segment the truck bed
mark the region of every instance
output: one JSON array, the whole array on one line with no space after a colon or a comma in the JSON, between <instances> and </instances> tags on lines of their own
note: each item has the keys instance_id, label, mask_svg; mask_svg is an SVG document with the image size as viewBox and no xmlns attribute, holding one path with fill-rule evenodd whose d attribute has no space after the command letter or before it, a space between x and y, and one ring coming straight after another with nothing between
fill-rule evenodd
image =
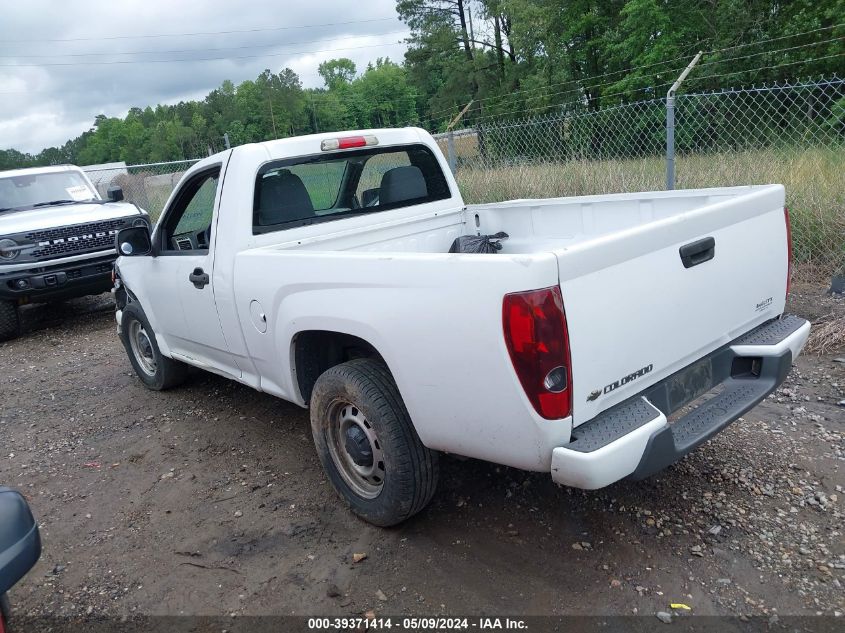
<instances>
[{"instance_id":1,"label":"truck bed","mask_svg":"<svg viewBox=\"0 0 845 633\"><path fill-rule=\"evenodd\" d=\"M423 213L418 207L384 215L381 223L366 215L332 223L331 230L315 236L288 230L288 242L244 251L237 256L235 278L257 280L239 283L237 292L253 297L267 294L260 280L275 266L300 270L295 296L268 296L262 303L283 315L286 304L317 312L329 296L344 296L343 305L333 304L334 319L342 321L366 320L379 330L365 333L383 342L385 357L396 354L396 378L411 407L436 392L446 403L464 393L484 393L491 389L513 389L515 382L502 338L501 308L504 294L560 284L570 335L573 384L572 426L577 426L784 311L787 270L782 186L764 186L514 201ZM481 362L504 373L475 385L470 374L455 385L438 367L466 364L451 341L462 338ZM460 234L508 232L502 252L492 255L447 254L450 244ZM426 445L438 448L460 445L468 435L456 430L446 409L419 426ZM476 457L505 461L515 445L532 440L509 432L505 425L489 434L489 447ZM275 361L247 329L246 344L258 364L267 355L264 388L289 398L296 396L293 384L266 382ZM681 246L706 237L715 238L715 258L687 269L678 254ZM436 361L403 362L410 349L391 349L392 341L407 340L410 326ZM489 431L490 419L507 417L498 402L477 404L478 419L462 421ZM428 401L419 409L434 413L438 408ZM553 431L565 443L563 429ZM460 323L456 322L456 306L460 306Z\"/></svg>"},{"instance_id":2,"label":"truck bed","mask_svg":"<svg viewBox=\"0 0 845 633\"><path fill-rule=\"evenodd\" d=\"M502 242L502 254L528 254L561 250L608 235L637 228L711 206L715 204L778 188L778 185L768 185L616 194L540 199L521 199L495 203L469 205L435 213L421 213L414 208L376 224L366 216L351 218L322 235L301 239L296 229L288 232L289 239L271 248L329 251L351 251L409 253L446 253L456 237L463 235L492 234L504 230L510 237Z\"/></svg>"},{"instance_id":3,"label":"truck bed","mask_svg":"<svg viewBox=\"0 0 845 633\"><path fill-rule=\"evenodd\" d=\"M503 243L503 253L529 253L567 249L581 243L612 234L637 228L692 212L722 202L742 197L764 190L765 186L743 186L737 187L630 193L542 199L524 199L491 204L470 205L467 209L471 219L474 215L484 232L506 231L511 237Z\"/></svg>"}]
</instances>

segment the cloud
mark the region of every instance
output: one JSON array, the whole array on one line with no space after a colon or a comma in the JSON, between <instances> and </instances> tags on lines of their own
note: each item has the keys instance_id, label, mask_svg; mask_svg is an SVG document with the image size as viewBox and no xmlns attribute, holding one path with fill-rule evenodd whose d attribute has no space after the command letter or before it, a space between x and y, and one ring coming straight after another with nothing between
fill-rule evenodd
<instances>
[{"instance_id":1,"label":"cloud","mask_svg":"<svg viewBox=\"0 0 845 633\"><path fill-rule=\"evenodd\" d=\"M262 0L240 3L207 0L102 2L85 0L73 4L73 19L57 9L54 0L30 0L4 6L0 30L0 146L35 153L48 146L60 145L90 128L96 115L124 116L129 108L199 99L228 79L236 83L256 77L266 67L275 72L290 66L300 77L305 88L322 85L316 70L320 62L337 57L350 57L361 71L378 56L402 60L406 30L395 14L394 0L372 0L366 3L332 0L308 3ZM87 65L79 62L108 62ZM148 63L122 63L141 60Z\"/></svg>"}]
</instances>

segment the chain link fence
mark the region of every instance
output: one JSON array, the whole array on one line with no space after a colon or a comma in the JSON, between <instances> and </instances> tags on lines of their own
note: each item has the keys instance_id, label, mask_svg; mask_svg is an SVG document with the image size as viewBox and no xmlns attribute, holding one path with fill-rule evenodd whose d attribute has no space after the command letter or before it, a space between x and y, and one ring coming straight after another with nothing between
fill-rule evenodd
<instances>
[{"instance_id":1,"label":"chain link fence","mask_svg":"<svg viewBox=\"0 0 845 633\"><path fill-rule=\"evenodd\" d=\"M774 183L784 183L791 215L797 280L822 280L845 267L845 80L835 77L820 81L677 95L675 105L676 188L691 188ZM556 112L505 120L486 117L472 127L434 136L454 170L465 201L472 203L521 198L567 196L665 189L666 185L666 105L664 99L652 99L592 111L583 103L569 104ZM111 183L123 187L125 198L148 210L157 219L173 187L195 160L89 171L103 195Z\"/></svg>"},{"instance_id":2,"label":"chain link fence","mask_svg":"<svg viewBox=\"0 0 845 633\"><path fill-rule=\"evenodd\" d=\"M796 279L821 280L845 267L845 80L835 77L819 81L678 95L675 104L675 168L677 189L776 183L785 184L792 223ZM581 195L666 189L666 101L653 99L590 111L585 104L570 104L555 112L509 120L483 120L470 128L437 135L437 142L449 159L465 199L470 203L520 198Z\"/></svg>"},{"instance_id":3,"label":"chain link fence","mask_svg":"<svg viewBox=\"0 0 845 633\"><path fill-rule=\"evenodd\" d=\"M747 90L726 90L712 93L690 94L677 99L678 125L676 129L678 156L676 160L677 186L687 188L726 185L780 183L785 186L791 220L796 278L807 280L823 279L845 268L845 80L835 79L822 82L778 85Z\"/></svg>"},{"instance_id":4,"label":"chain link fence","mask_svg":"<svg viewBox=\"0 0 845 633\"><path fill-rule=\"evenodd\" d=\"M159 217L169 196L188 168L200 159L104 168L83 168L104 199L107 195L108 187L117 186L122 188L125 200L132 202L150 213L154 221Z\"/></svg>"}]
</instances>

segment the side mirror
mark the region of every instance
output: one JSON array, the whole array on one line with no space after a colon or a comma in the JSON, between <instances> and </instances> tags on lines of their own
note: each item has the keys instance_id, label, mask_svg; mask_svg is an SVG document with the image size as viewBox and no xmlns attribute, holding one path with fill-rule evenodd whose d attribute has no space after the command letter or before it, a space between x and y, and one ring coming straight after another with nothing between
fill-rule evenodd
<instances>
[{"instance_id":1,"label":"side mirror","mask_svg":"<svg viewBox=\"0 0 845 633\"><path fill-rule=\"evenodd\" d=\"M373 188L371 189L367 189L362 192L362 200L361 202L363 207L366 207L370 206L378 200L380 188Z\"/></svg>"},{"instance_id":2,"label":"side mirror","mask_svg":"<svg viewBox=\"0 0 845 633\"><path fill-rule=\"evenodd\" d=\"M41 546L39 530L25 499L18 493L0 485L0 596L2 596L34 566L41 554ZM6 613L4 608L0 619L0 629L2 629L3 617Z\"/></svg>"},{"instance_id":3,"label":"side mirror","mask_svg":"<svg viewBox=\"0 0 845 633\"><path fill-rule=\"evenodd\" d=\"M116 238L116 248L119 255L124 256L142 256L151 254L152 250L152 245L150 232L148 226L136 226L138 227L124 228L118 232Z\"/></svg>"},{"instance_id":4,"label":"side mirror","mask_svg":"<svg viewBox=\"0 0 845 633\"><path fill-rule=\"evenodd\" d=\"M108 200L114 202L119 202L124 200L124 195L121 187L115 185L108 187L107 194Z\"/></svg>"}]
</instances>

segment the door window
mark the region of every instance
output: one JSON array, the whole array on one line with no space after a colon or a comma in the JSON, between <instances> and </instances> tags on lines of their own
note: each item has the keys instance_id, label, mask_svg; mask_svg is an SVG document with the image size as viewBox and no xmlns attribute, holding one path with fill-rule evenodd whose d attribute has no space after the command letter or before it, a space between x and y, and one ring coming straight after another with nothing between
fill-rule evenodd
<instances>
[{"instance_id":1,"label":"door window","mask_svg":"<svg viewBox=\"0 0 845 633\"><path fill-rule=\"evenodd\" d=\"M162 230L162 252L207 251L210 243L214 206L219 180L220 168L217 167L193 176L178 192L166 216Z\"/></svg>"}]
</instances>

